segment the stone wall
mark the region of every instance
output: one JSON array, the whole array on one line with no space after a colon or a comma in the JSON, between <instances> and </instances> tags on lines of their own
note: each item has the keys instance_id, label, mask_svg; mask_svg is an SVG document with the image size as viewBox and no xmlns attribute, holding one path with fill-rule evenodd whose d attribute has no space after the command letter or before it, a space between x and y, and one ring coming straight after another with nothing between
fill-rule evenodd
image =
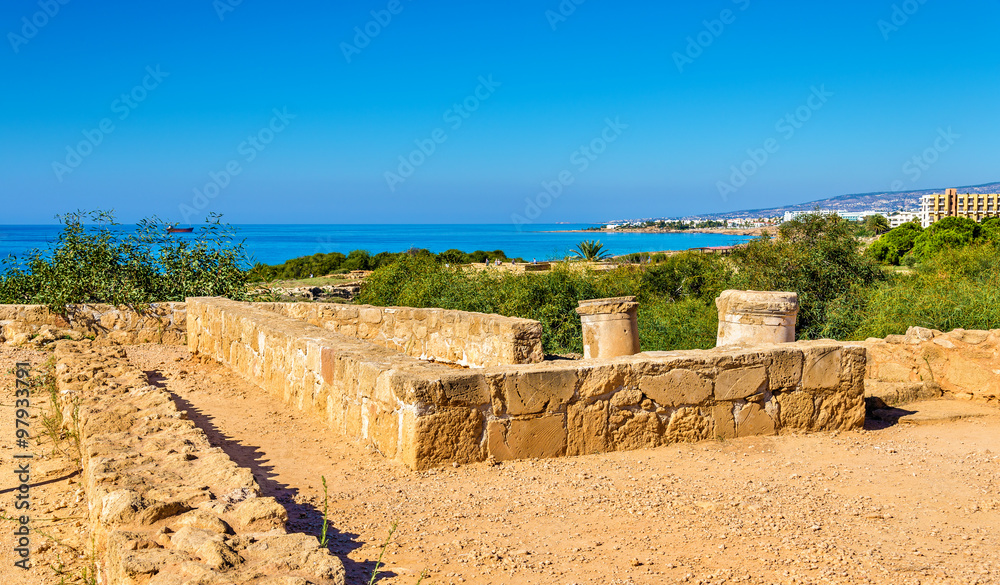
<instances>
[{"instance_id":1,"label":"stone wall","mask_svg":"<svg viewBox=\"0 0 1000 585\"><path fill-rule=\"evenodd\" d=\"M128 363L124 348L93 347L89 341L56 343L56 381L65 413L79 406L79 422L74 429L79 433L84 484L89 512L87 519L93 540L98 582L107 585L173 585L183 583L218 585L234 583L313 583L317 585L344 585L344 565L310 535L286 533L287 511L271 497L259 497L260 489L249 469L238 467L223 451L210 445L206 435L177 410L166 391L150 386L144 374Z\"/></svg>"},{"instance_id":2,"label":"stone wall","mask_svg":"<svg viewBox=\"0 0 1000 585\"><path fill-rule=\"evenodd\" d=\"M792 432L858 428L864 424L865 349L859 345L825 341L792 343L751 348L646 353L603 360L565 360L464 370L424 361L252 305L220 299L189 299L188 340L191 353L209 355L291 405L314 413L339 433L368 441L384 455L418 469L454 462L561 456L653 447L674 442Z\"/></svg>"},{"instance_id":3,"label":"stone wall","mask_svg":"<svg viewBox=\"0 0 1000 585\"><path fill-rule=\"evenodd\" d=\"M154 343L181 345L185 343L186 323L186 304L177 302L153 303L142 313L127 307L116 307L109 305L78 305L69 307L66 315L60 315L41 305L0 305L0 343L20 345L31 341L50 342L59 339L78 340L91 337L101 343L121 344Z\"/></svg>"},{"instance_id":4,"label":"stone wall","mask_svg":"<svg viewBox=\"0 0 1000 585\"><path fill-rule=\"evenodd\" d=\"M370 341L413 357L474 367L540 362L544 356L542 345L542 325L538 321L478 313L429 308L384 307L320 303L257 303L260 307L319 326L334 332Z\"/></svg>"},{"instance_id":5,"label":"stone wall","mask_svg":"<svg viewBox=\"0 0 1000 585\"><path fill-rule=\"evenodd\" d=\"M912 326L904 335L891 335L884 339L870 339L863 343L869 355L866 377L866 394L891 406L925 398L939 397L946 393L958 398L996 400L1000 395L1000 371L996 368L1000 355L1000 330L980 331L957 329L948 333Z\"/></svg>"}]
</instances>

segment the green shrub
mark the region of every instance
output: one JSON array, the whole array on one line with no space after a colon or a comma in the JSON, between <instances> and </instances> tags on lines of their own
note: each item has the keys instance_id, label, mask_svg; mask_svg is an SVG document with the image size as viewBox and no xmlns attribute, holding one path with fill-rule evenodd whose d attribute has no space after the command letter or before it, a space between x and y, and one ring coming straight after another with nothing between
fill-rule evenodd
<instances>
[{"instance_id":1,"label":"green shrub","mask_svg":"<svg viewBox=\"0 0 1000 585\"><path fill-rule=\"evenodd\" d=\"M923 229L917 224L913 222L908 222L884 234L868 248L866 253L877 261L891 265L900 265L904 257L913 249L914 243L918 236L923 233Z\"/></svg>"},{"instance_id":2,"label":"green shrub","mask_svg":"<svg viewBox=\"0 0 1000 585\"><path fill-rule=\"evenodd\" d=\"M927 260L944 249L967 246L979 238L982 233L982 227L970 218L948 216L941 219L932 224L915 239L913 249L913 255L919 261Z\"/></svg>"},{"instance_id":3,"label":"green shrub","mask_svg":"<svg viewBox=\"0 0 1000 585\"><path fill-rule=\"evenodd\" d=\"M59 217L64 226L56 241L46 251L34 250L21 259L7 258L0 282L0 303L29 303L46 305L63 314L68 304L97 303L139 306L158 301L182 301L189 296L224 296L236 299L244 299L247 280L246 259L242 242L236 242L233 232L214 215L199 228L196 236L167 234L167 225L156 218L141 221L133 234L127 234L118 229L110 212L74 212ZM84 220L90 220L95 225L86 225Z\"/></svg>"}]
</instances>

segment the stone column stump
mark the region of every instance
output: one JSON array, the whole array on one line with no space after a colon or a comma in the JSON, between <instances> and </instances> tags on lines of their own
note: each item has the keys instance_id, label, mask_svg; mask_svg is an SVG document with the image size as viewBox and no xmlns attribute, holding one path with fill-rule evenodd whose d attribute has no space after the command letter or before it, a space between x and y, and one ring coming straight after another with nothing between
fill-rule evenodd
<instances>
[{"instance_id":1,"label":"stone column stump","mask_svg":"<svg viewBox=\"0 0 1000 585\"><path fill-rule=\"evenodd\" d=\"M637 324L637 304L635 296L624 297L586 300L579 301L579 306L576 310L581 317L583 337L584 358L610 358L640 353L639 338Z\"/></svg>"},{"instance_id":2,"label":"stone column stump","mask_svg":"<svg viewBox=\"0 0 1000 585\"><path fill-rule=\"evenodd\" d=\"M719 324L717 336L717 346L740 345L754 345L795 342L795 327L799 306L797 294L790 292L771 292L726 290L716 300L718 310Z\"/></svg>"}]
</instances>

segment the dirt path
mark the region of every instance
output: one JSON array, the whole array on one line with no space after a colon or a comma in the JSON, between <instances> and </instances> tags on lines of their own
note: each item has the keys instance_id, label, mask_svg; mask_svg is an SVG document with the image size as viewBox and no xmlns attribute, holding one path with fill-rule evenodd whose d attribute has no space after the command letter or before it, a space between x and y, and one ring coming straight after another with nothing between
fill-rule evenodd
<instances>
[{"instance_id":1,"label":"dirt path","mask_svg":"<svg viewBox=\"0 0 1000 585\"><path fill-rule=\"evenodd\" d=\"M88 556L91 549L85 521L87 510L78 470L78 461L52 450L52 443L42 431L41 415L49 413L49 400L44 391L31 391L28 446L18 447L15 422L15 364L21 362L30 363L31 375L38 375L51 353L0 345L0 517L0 583L7 585L32 585L85 583L85 572L92 568ZM15 566L14 562L24 560L15 551L18 536L14 534L19 525L9 519L29 516L30 568L26 570ZM21 483L15 470L27 460L29 464L28 499L30 509L16 508ZM32 454L32 459L17 459L15 455ZM70 452L69 442L61 445Z\"/></svg>"},{"instance_id":2,"label":"dirt path","mask_svg":"<svg viewBox=\"0 0 1000 585\"><path fill-rule=\"evenodd\" d=\"M131 359L177 396L178 403L236 462L253 468L266 493L278 497L290 508L291 528L319 534L323 475L329 483L333 552L344 557L349 583L367 583L392 522L400 523L386 554L381 584L415 584L423 568L431 574L423 583L578 583L894 583L1000 583L1000 415L935 425L894 427L848 433L774 437L665 447L652 450L540 461L520 461L492 467L481 464L414 473L328 431L318 420L286 407L218 365L193 363L182 347L142 346L129 349Z\"/></svg>"}]
</instances>

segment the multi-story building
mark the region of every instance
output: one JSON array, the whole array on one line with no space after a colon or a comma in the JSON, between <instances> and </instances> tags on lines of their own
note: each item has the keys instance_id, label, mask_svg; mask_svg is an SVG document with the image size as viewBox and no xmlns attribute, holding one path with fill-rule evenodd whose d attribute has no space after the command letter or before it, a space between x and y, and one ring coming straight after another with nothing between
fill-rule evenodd
<instances>
[{"instance_id":1,"label":"multi-story building","mask_svg":"<svg viewBox=\"0 0 1000 585\"><path fill-rule=\"evenodd\" d=\"M916 212L902 211L890 212L886 217L888 219L891 229L894 229L921 217L920 213Z\"/></svg>"},{"instance_id":2,"label":"multi-story building","mask_svg":"<svg viewBox=\"0 0 1000 585\"><path fill-rule=\"evenodd\" d=\"M931 194L922 196L921 213L921 224L925 228L942 218L950 216L965 217L981 222L984 218L996 216L1000 216L1000 194L983 194L971 193L959 194L956 189L946 189L945 194Z\"/></svg>"}]
</instances>

